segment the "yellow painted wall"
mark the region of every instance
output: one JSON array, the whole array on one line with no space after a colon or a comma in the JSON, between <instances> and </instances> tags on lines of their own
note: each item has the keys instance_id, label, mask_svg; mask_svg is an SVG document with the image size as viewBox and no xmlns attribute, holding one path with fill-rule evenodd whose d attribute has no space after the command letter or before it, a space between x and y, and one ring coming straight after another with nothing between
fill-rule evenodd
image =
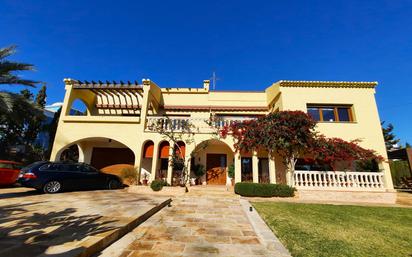
<instances>
[{"instance_id":1,"label":"yellow painted wall","mask_svg":"<svg viewBox=\"0 0 412 257\"><path fill-rule=\"evenodd\" d=\"M135 154L136 166L140 165L142 146L146 140L152 140L156 146L166 138L158 133L145 131L146 119L152 115L161 116L167 112L160 106L217 106L268 107L270 111L281 110L300 110L307 112L306 104L352 104L356 122L350 123L319 123L317 127L319 131L329 137L339 137L347 140L360 139L363 147L373 149L386 158L386 153L374 94L375 90L372 86L364 87L334 84L334 86L319 86L315 83L309 86L283 86L279 81L261 92L241 92L237 91L229 92L209 91L207 87L196 89L164 89L149 81L145 81L142 88L141 107L141 112L134 116L122 116L117 112L101 112L95 107L96 97L91 91L83 89L73 89L73 82L66 80L64 104L55 139L51 159L57 159L61 151L71 144L80 142L85 146L94 140L89 138L110 138L130 148ZM88 116L68 116L72 102L79 97L88 105ZM176 115L188 114L193 118L208 120L211 113L205 110L200 111L174 110L166 113ZM200 142L213 138L209 133L195 133L193 143L187 145L187 157ZM258 115L266 114L266 111L241 111L216 111L215 114L240 115ZM276 169L279 175L284 173L283 162L276 157ZM221 140L231 147L233 152L233 142L231 138ZM391 177L387 175L387 187L392 188ZM389 168L385 162L382 166L388 175ZM85 161L90 158L85 150ZM205 156L201 156L203 164L205 164ZM228 165L232 161L233 155L228 160ZM283 175L277 179L283 180Z\"/></svg>"}]
</instances>

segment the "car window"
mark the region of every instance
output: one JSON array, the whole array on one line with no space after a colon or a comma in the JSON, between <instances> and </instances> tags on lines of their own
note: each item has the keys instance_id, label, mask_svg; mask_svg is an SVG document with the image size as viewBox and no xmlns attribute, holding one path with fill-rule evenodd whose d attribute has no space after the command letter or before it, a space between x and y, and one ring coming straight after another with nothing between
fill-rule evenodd
<instances>
[{"instance_id":1,"label":"car window","mask_svg":"<svg viewBox=\"0 0 412 257\"><path fill-rule=\"evenodd\" d=\"M0 163L0 168L13 169L13 168L12 164L6 163Z\"/></svg>"},{"instance_id":2,"label":"car window","mask_svg":"<svg viewBox=\"0 0 412 257\"><path fill-rule=\"evenodd\" d=\"M83 165L79 164L65 164L64 167L65 165L64 170L67 171L81 171L81 166Z\"/></svg>"},{"instance_id":3,"label":"car window","mask_svg":"<svg viewBox=\"0 0 412 257\"><path fill-rule=\"evenodd\" d=\"M39 162L35 162L23 168L22 167L22 171L26 171L29 170L34 167L43 163L46 163L43 161L37 161Z\"/></svg>"},{"instance_id":4,"label":"car window","mask_svg":"<svg viewBox=\"0 0 412 257\"><path fill-rule=\"evenodd\" d=\"M62 165L53 163L50 163L43 165L38 169L41 171L46 171L44 170L51 171L57 171L61 170L61 166Z\"/></svg>"},{"instance_id":5,"label":"car window","mask_svg":"<svg viewBox=\"0 0 412 257\"><path fill-rule=\"evenodd\" d=\"M82 172L86 172L90 173L91 172L96 172L94 173L98 172L96 169L88 165L82 165L82 169L81 170Z\"/></svg>"}]
</instances>

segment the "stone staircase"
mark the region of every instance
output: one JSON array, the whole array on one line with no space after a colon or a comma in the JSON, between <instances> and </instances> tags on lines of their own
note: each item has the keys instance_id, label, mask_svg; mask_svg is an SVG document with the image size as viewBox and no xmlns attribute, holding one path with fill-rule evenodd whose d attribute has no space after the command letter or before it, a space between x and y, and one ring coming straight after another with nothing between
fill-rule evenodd
<instances>
[{"instance_id":1,"label":"stone staircase","mask_svg":"<svg viewBox=\"0 0 412 257\"><path fill-rule=\"evenodd\" d=\"M189 187L189 190L188 194L189 196L210 197L208 198L217 197L234 198L238 198L238 197L235 193L234 195L234 191L233 187L221 186L208 185L204 186L193 186Z\"/></svg>"}]
</instances>

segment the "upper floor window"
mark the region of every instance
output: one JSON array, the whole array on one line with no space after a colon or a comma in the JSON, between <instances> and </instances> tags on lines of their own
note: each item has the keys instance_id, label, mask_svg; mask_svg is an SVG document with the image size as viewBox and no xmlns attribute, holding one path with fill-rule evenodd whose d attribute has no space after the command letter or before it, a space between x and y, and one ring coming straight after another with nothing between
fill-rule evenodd
<instances>
[{"instance_id":1,"label":"upper floor window","mask_svg":"<svg viewBox=\"0 0 412 257\"><path fill-rule=\"evenodd\" d=\"M352 106L350 105L316 105L308 104L307 107L308 114L316 121L325 122L352 122L354 121L352 111Z\"/></svg>"}]
</instances>

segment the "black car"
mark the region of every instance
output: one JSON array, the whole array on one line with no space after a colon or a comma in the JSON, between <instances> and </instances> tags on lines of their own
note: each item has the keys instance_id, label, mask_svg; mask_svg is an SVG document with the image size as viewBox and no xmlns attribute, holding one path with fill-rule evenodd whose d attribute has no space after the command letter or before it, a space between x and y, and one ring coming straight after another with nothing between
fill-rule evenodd
<instances>
[{"instance_id":1,"label":"black car","mask_svg":"<svg viewBox=\"0 0 412 257\"><path fill-rule=\"evenodd\" d=\"M23 186L33 188L46 193L55 193L63 191L78 190L107 189L116 189L121 188L123 184L117 176L109 174L102 173L94 167L84 163L74 163L52 162L43 161L41 162L36 162L22 169L18 181Z\"/></svg>"}]
</instances>

